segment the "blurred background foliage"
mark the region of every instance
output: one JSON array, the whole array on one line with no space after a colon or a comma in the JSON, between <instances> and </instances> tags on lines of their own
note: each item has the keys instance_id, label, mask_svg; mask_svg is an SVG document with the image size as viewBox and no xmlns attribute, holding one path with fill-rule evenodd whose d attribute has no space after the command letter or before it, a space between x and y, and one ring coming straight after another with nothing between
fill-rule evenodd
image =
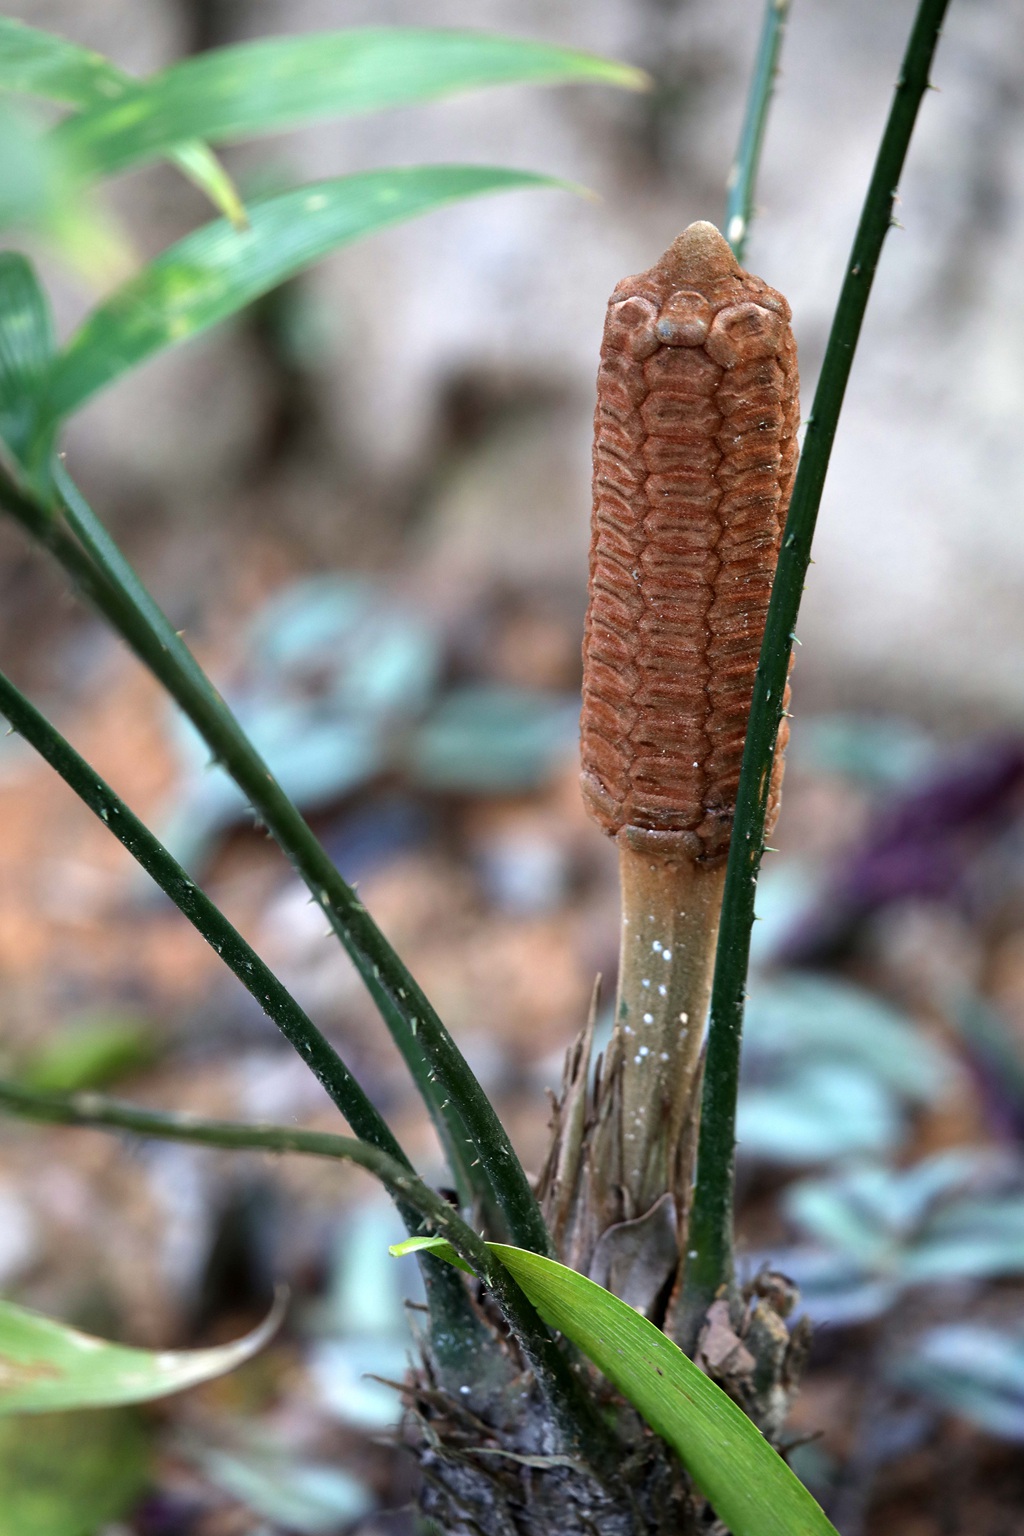
<instances>
[{"instance_id":1,"label":"blurred background foliage","mask_svg":"<svg viewBox=\"0 0 1024 1536\"><path fill-rule=\"evenodd\" d=\"M68 463L458 1037L533 1170L545 1151L543 1096L585 1014L595 972L612 994L617 942L615 859L577 804L574 746L586 550L593 373L606 293L695 217L717 217L760 16L759 0L596 0L591 4L387 0L22 0L8 14L98 49L135 74L255 36L363 24L479 26L622 57L653 72L653 93L510 89L313 127L223 152L224 164L247 199L319 177L429 159L517 165L588 185L599 200L530 191L451 208L353 247L261 299L237 320L163 356L89 404L67 432ZM781 1263L819 1326L811 1373L792 1425L793 1458L846 1536L1022 1531L1024 1431L1024 773L1019 616L1024 566L1016 490L1024 481L1019 260L1024 239L1022 13L1010 0L953 6L940 60L941 110L925 113L869 319L830 476L801 626L785 809L761 886L740 1125L745 1267ZM17 1536L72 1536L71 1528L155 1536L411 1531L409 1466L379 1437L398 1422L400 1379L418 1304L415 1269L385 1256L399 1232L385 1207L347 1170L5 1124L0 1131L0 1285L4 1294L115 1338L156 1346L220 1342L256 1321L280 1277L296 1297L281 1343L233 1377L154 1408L91 1415L66 1457L67 1420L46 1429L48 1477L32 1492L16 1420L0 1433L0 1502L23 1498ZM336 1125L324 1094L241 991L20 742L0 741L0 1066L38 1088L105 1088L210 1114ZM238 799L150 682L7 526L0 526L0 635L5 665L176 850L334 1039L424 1166L437 1156L354 974ZM748 263L791 298L808 394L911 4L795 0ZM35 242L63 342L117 279L211 216L204 195L166 163L123 175L86 206L52 181L21 109L0 119L4 221L37 219L50 198L76 213Z\"/></svg>"}]
</instances>

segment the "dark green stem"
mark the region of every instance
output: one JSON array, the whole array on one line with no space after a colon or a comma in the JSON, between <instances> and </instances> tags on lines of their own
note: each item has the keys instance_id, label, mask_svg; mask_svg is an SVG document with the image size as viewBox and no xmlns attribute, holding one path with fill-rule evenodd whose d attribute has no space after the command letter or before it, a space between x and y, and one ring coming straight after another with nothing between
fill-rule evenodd
<instances>
[{"instance_id":1,"label":"dark green stem","mask_svg":"<svg viewBox=\"0 0 1024 1536\"><path fill-rule=\"evenodd\" d=\"M251 744L220 697L64 472L57 472L63 521L0 475L0 498L8 511L53 554L83 592L175 698L291 860L347 950L379 1008L433 1118L464 1204L481 1203L486 1215L515 1242L536 1252L550 1252L550 1241L530 1185L492 1106L423 992L365 910Z\"/></svg>"},{"instance_id":2,"label":"dark green stem","mask_svg":"<svg viewBox=\"0 0 1024 1536\"><path fill-rule=\"evenodd\" d=\"M124 846L214 950L307 1063L358 1136L406 1167L412 1167L389 1127L338 1054L275 975L155 837L92 768L1 672L0 714L43 757ZM485 1351L489 1340L461 1285L452 1286L448 1266L434 1262L423 1268L431 1315L431 1332L441 1372L463 1368L466 1360ZM420 1215L406 1203L399 1202L398 1211L411 1235L420 1230Z\"/></svg>"},{"instance_id":3,"label":"dark green stem","mask_svg":"<svg viewBox=\"0 0 1024 1536\"><path fill-rule=\"evenodd\" d=\"M791 0L766 0L762 29L736 156L727 181L725 234L737 260L742 266L750 226L755 212L754 197L769 107L778 69L778 60Z\"/></svg>"},{"instance_id":4,"label":"dark green stem","mask_svg":"<svg viewBox=\"0 0 1024 1536\"><path fill-rule=\"evenodd\" d=\"M721 1288L734 1285L733 1230L735 1123L744 1003L756 885L763 849L765 816L773 754L781 718L795 625L810 557L811 544L836 428L878 260L891 222L896 191L949 0L921 0L873 171L834 318L806 433L772 592L754 688L730 849L712 996L695 1193L688 1248L695 1255L687 1268L685 1311L692 1327Z\"/></svg>"},{"instance_id":5,"label":"dark green stem","mask_svg":"<svg viewBox=\"0 0 1024 1536\"><path fill-rule=\"evenodd\" d=\"M372 1104L337 1052L248 943L142 822L5 675L0 672L0 713L60 776L136 860L215 951L308 1065L357 1135L400 1162L412 1167L383 1117Z\"/></svg>"},{"instance_id":6,"label":"dark green stem","mask_svg":"<svg viewBox=\"0 0 1024 1536\"><path fill-rule=\"evenodd\" d=\"M442 1235L491 1291L545 1395L563 1440L562 1452L590 1456L599 1468L612 1447L595 1407L552 1334L506 1268L442 1196L431 1189L404 1163L380 1148L354 1138L261 1124L247 1125L144 1109L89 1092L66 1096L32 1091L0 1080L0 1107L20 1117L42 1122L119 1131L225 1149L300 1153L352 1162L374 1175L397 1201L418 1213L417 1231Z\"/></svg>"}]
</instances>

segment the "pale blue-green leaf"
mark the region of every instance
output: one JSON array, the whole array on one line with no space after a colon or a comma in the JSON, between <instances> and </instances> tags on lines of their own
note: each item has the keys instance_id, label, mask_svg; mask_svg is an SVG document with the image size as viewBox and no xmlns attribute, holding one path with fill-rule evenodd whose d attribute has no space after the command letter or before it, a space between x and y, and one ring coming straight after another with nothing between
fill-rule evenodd
<instances>
[{"instance_id":1,"label":"pale blue-green leaf","mask_svg":"<svg viewBox=\"0 0 1024 1536\"><path fill-rule=\"evenodd\" d=\"M310 1378L323 1404L342 1421L378 1432L397 1427L403 1412L400 1393L390 1383L404 1379L410 1351L408 1301L423 1303L423 1285L419 1267L412 1258L397 1265L388 1257L388 1245L400 1236L393 1208L374 1199L350 1214L331 1259L326 1294L309 1319L314 1336L307 1362Z\"/></svg>"},{"instance_id":2,"label":"pale blue-green leaf","mask_svg":"<svg viewBox=\"0 0 1024 1536\"><path fill-rule=\"evenodd\" d=\"M948 1210L950 1220L958 1225L967 1211L980 1209L989 1193L1015 1179L1019 1187L1023 1170L1014 1157L994 1148L962 1146L950 1148L926 1158L906 1169L891 1172L885 1186L885 1198L891 1223L908 1230L921 1224L927 1218L929 1231L941 1230Z\"/></svg>"},{"instance_id":3,"label":"pale blue-green leaf","mask_svg":"<svg viewBox=\"0 0 1024 1536\"><path fill-rule=\"evenodd\" d=\"M33 484L42 485L47 478L47 468L53 446L53 432L40 426L40 394L54 356L55 341L50 307L30 262L17 252L0 252L0 436Z\"/></svg>"},{"instance_id":4,"label":"pale blue-green leaf","mask_svg":"<svg viewBox=\"0 0 1024 1536\"><path fill-rule=\"evenodd\" d=\"M103 56L60 37L9 18L0 18L0 92L39 97L79 109L102 108L134 89L136 83ZM168 146L167 152L184 174L207 195L212 203L235 223L244 224L245 214L238 192L223 166L206 146L186 135L186 142Z\"/></svg>"},{"instance_id":5,"label":"pale blue-green leaf","mask_svg":"<svg viewBox=\"0 0 1024 1536\"><path fill-rule=\"evenodd\" d=\"M153 355L233 315L262 294L340 246L381 229L465 197L517 188L565 185L536 174L481 166L427 166L377 171L313 184L250 205L250 227L240 232L223 219L203 227L169 248L92 312L56 362L48 398L50 412L58 417L70 414L101 389Z\"/></svg>"},{"instance_id":6,"label":"pale blue-green leaf","mask_svg":"<svg viewBox=\"0 0 1024 1536\"><path fill-rule=\"evenodd\" d=\"M824 1178L803 1180L787 1189L784 1196L784 1208L787 1216L808 1236L865 1269L884 1270L897 1265L900 1249L900 1233L888 1224L884 1207L879 1198L879 1188L890 1172L883 1168L856 1168L848 1173Z\"/></svg>"},{"instance_id":7,"label":"pale blue-green leaf","mask_svg":"<svg viewBox=\"0 0 1024 1536\"><path fill-rule=\"evenodd\" d=\"M354 791L380 772L386 762L385 745L379 724L372 716L322 715L306 704L262 699L243 700L236 713L248 735L286 793L303 811L314 811ZM223 769L208 766L208 756L194 736L180 728L178 737L191 747L191 771L161 829L161 842L187 870L198 871L213 839L226 828L253 820L249 802Z\"/></svg>"},{"instance_id":8,"label":"pale blue-green leaf","mask_svg":"<svg viewBox=\"0 0 1024 1536\"><path fill-rule=\"evenodd\" d=\"M1018 1189L995 1195L966 1195L941 1207L931 1215L905 1256L903 1271L909 1283L938 1282L964 1277L983 1278L1024 1273L1024 1197Z\"/></svg>"},{"instance_id":9,"label":"pale blue-green leaf","mask_svg":"<svg viewBox=\"0 0 1024 1536\"><path fill-rule=\"evenodd\" d=\"M783 1201L788 1217L825 1248L868 1275L891 1280L901 1287L1024 1273L1024 1197L1018 1188L991 1192L994 1182L1007 1178L1007 1160L980 1149L951 1149L904 1171L878 1166L860 1166L822 1178L804 1180L788 1188Z\"/></svg>"},{"instance_id":10,"label":"pale blue-green leaf","mask_svg":"<svg viewBox=\"0 0 1024 1536\"><path fill-rule=\"evenodd\" d=\"M315 699L319 706L382 719L391 716L415 716L426 706L438 682L441 666L438 636L420 616L390 599L378 586L367 580L334 573L295 582L275 594L259 613L249 630L246 647L251 649L251 669L261 688Z\"/></svg>"},{"instance_id":11,"label":"pale blue-green leaf","mask_svg":"<svg viewBox=\"0 0 1024 1536\"><path fill-rule=\"evenodd\" d=\"M1019 1231L1003 1234L994 1233L957 1239L926 1241L905 1253L900 1268L901 1277L905 1284L944 1284L960 1279L986 1279L1024 1274L1024 1236Z\"/></svg>"},{"instance_id":12,"label":"pale blue-green leaf","mask_svg":"<svg viewBox=\"0 0 1024 1536\"><path fill-rule=\"evenodd\" d=\"M821 715L808 723L798 742L794 739L794 760L815 775L839 774L864 784L870 788L886 790L919 782L937 760L936 740L917 725L899 717L883 717L849 714Z\"/></svg>"},{"instance_id":13,"label":"pale blue-green leaf","mask_svg":"<svg viewBox=\"0 0 1024 1536\"><path fill-rule=\"evenodd\" d=\"M579 699L508 687L470 685L449 692L410 742L408 761L409 772L422 786L441 792L512 793L527 791L541 786L573 750L578 737Z\"/></svg>"},{"instance_id":14,"label":"pale blue-green leaf","mask_svg":"<svg viewBox=\"0 0 1024 1536\"><path fill-rule=\"evenodd\" d=\"M523 1289L543 1319L577 1345L637 1409L650 1426L674 1448L693 1479L734 1536L837 1536L819 1505L737 1405L667 1338L655 1325L600 1286L565 1266L518 1248L489 1244ZM438 1239L413 1239L391 1250L400 1253L428 1249L453 1262L451 1247Z\"/></svg>"},{"instance_id":15,"label":"pale blue-green leaf","mask_svg":"<svg viewBox=\"0 0 1024 1536\"><path fill-rule=\"evenodd\" d=\"M195 1446L190 1455L213 1483L246 1505L258 1517L297 1536L332 1536L366 1517L377 1501L365 1483L339 1467L291 1459L275 1442L252 1435L239 1447Z\"/></svg>"},{"instance_id":16,"label":"pale blue-green leaf","mask_svg":"<svg viewBox=\"0 0 1024 1536\"><path fill-rule=\"evenodd\" d=\"M281 1294L265 1321L250 1334L229 1344L197 1350L155 1352L128 1347L90 1336L59 1322L6 1301L0 1301L0 1415L45 1413L64 1409L109 1406L141 1402L163 1397L224 1374L247 1360L268 1342L280 1323L286 1302Z\"/></svg>"},{"instance_id":17,"label":"pale blue-green leaf","mask_svg":"<svg viewBox=\"0 0 1024 1536\"><path fill-rule=\"evenodd\" d=\"M739 1156L789 1165L824 1163L851 1156L880 1155L893 1151L900 1142L904 1122L892 1092L869 1073L846 1061L794 1062L766 1083L742 1084L737 1107L737 1137Z\"/></svg>"},{"instance_id":18,"label":"pale blue-green leaf","mask_svg":"<svg viewBox=\"0 0 1024 1536\"><path fill-rule=\"evenodd\" d=\"M0 1420L0 1528L6 1536L94 1536L130 1512L144 1491L150 1472L149 1437L138 1416L126 1408L82 1413L49 1414Z\"/></svg>"},{"instance_id":19,"label":"pale blue-green leaf","mask_svg":"<svg viewBox=\"0 0 1024 1536\"><path fill-rule=\"evenodd\" d=\"M745 1018L744 1045L748 1058L791 1056L804 1062L810 1055L853 1062L914 1103L936 1100L957 1070L949 1055L924 1036L912 1020L861 988L829 978L790 974L754 982Z\"/></svg>"},{"instance_id":20,"label":"pale blue-green leaf","mask_svg":"<svg viewBox=\"0 0 1024 1536\"><path fill-rule=\"evenodd\" d=\"M762 1265L783 1272L794 1281L800 1293L800 1309L813 1323L835 1327L855 1326L885 1314L901 1294L901 1282L889 1276L881 1278L860 1267L845 1254L800 1246L780 1250L776 1248L749 1255L750 1272L755 1274Z\"/></svg>"},{"instance_id":21,"label":"pale blue-green leaf","mask_svg":"<svg viewBox=\"0 0 1024 1536\"><path fill-rule=\"evenodd\" d=\"M639 89L646 81L640 70L546 43L511 39L490 33L402 28L368 28L263 39L207 52L178 63L134 87L120 98L59 126L54 137L86 176L105 175L160 155L186 136L221 141L274 132L325 116L365 112L439 97L453 92L501 84L588 80Z\"/></svg>"},{"instance_id":22,"label":"pale blue-green leaf","mask_svg":"<svg viewBox=\"0 0 1024 1536\"><path fill-rule=\"evenodd\" d=\"M306 1358L306 1371L323 1407L341 1422L376 1433L396 1429L404 1415L401 1393L390 1383L402 1381L411 1358L407 1321L405 1339L355 1335L350 1337L319 1340L313 1344Z\"/></svg>"},{"instance_id":23,"label":"pale blue-green leaf","mask_svg":"<svg viewBox=\"0 0 1024 1536\"><path fill-rule=\"evenodd\" d=\"M920 1393L946 1409L962 1415L994 1435L1024 1444L1024 1335L1020 1331L1002 1332L988 1327L966 1324L949 1324L932 1330L919 1339L909 1353L895 1358L889 1365L889 1376L900 1386Z\"/></svg>"},{"instance_id":24,"label":"pale blue-green leaf","mask_svg":"<svg viewBox=\"0 0 1024 1536\"><path fill-rule=\"evenodd\" d=\"M762 868L757 887L757 919L751 935L751 965L755 972L763 966L771 966L776 959L779 949L818 898L822 881L809 864L788 856L783 864L772 860Z\"/></svg>"}]
</instances>

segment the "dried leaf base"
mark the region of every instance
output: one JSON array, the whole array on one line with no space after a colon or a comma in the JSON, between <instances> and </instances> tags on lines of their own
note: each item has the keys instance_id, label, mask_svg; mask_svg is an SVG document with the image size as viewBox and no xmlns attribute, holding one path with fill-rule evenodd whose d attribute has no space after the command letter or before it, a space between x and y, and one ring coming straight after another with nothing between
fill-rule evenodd
<instances>
[{"instance_id":1,"label":"dried leaf base","mask_svg":"<svg viewBox=\"0 0 1024 1536\"><path fill-rule=\"evenodd\" d=\"M710 866L685 858L668 858L620 838L622 933L615 1027L608 1051L588 1083L593 1025L570 1054L561 1097L555 1108L552 1148L539 1190L560 1257L658 1322L662 1319L684 1247L699 1103L702 1047L724 879L723 863Z\"/></svg>"}]
</instances>

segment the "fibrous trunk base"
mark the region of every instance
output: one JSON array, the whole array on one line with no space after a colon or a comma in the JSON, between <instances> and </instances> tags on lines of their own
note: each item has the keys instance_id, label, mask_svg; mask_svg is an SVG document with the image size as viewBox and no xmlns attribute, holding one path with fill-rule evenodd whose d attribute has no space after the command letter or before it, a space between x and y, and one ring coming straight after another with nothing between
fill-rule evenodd
<instances>
[{"instance_id":1,"label":"fibrous trunk base","mask_svg":"<svg viewBox=\"0 0 1024 1536\"><path fill-rule=\"evenodd\" d=\"M427 1361L406 1382L407 1440L422 1472L420 1504L429 1531L447 1536L696 1536L724 1530L690 1489L683 1469L668 1448L595 1376L594 1391L605 1395L608 1412L616 1420L622 1454L599 1469L551 1451L557 1440L544 1402L528 1372L513 1380L506 1390L482 1403L475 1392L454 1394L441 1386Z\"/></svg>"}]
</instances>

